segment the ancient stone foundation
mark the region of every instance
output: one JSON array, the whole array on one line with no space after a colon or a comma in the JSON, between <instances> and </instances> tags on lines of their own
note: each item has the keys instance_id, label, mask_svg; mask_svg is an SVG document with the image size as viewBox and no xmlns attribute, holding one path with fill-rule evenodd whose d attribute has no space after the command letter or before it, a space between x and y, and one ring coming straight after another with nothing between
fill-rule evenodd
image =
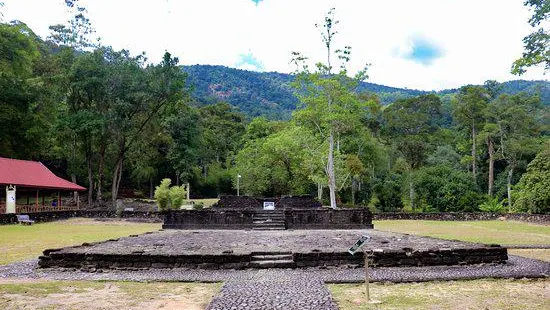
<instances>
[{"instance_id":1,"label":"ancient stone foundation","mask_svg":"<svg viewBox=\"0 0 550 310\"><path fill-rule=\"evenodd\" d=\"M282 224L283 229L368 229L373 228L371 212L367 208L349 209L341 209L335 210L327 208L295 209L290 209L267 211L259 209L214 209L194 210L173 210L164 212L164 229L253 229L258 227L260 217L264 222L269 222L269 217L285 220Z\"/></svg>"},{"instance_id":2,"label":"ancient stone foundation","mask_svg":"<svg viewBox=\"0 0 550 310\"><path fill-rule=\"evenodd\" d=\"M346 251L360 235L366 233L372 238L363 247L370 256L372 266L394 267L446 265L464 265L486 263L505 263L507 259L507 250L497 245L487 245L368 230L290 230L280 231L196 230L167 230L94 243L86 243L79 246L46 250L39 259L39 266L45 268L53 267L82 269L92 271L100 269L196 268L211 269L280 268L325 267L361 267L364 262L364 254L360 251L352 255Z\"/></svg>"}]
</instances>

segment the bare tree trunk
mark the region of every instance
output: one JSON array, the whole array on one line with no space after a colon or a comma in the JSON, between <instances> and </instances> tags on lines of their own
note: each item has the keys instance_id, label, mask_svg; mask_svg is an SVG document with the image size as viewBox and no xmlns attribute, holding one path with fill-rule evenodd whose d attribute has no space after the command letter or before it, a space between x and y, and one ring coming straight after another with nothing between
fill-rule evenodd
<instances>
[{"instance_id":1,"label":"bare tree trunk","mask_svg":"<svg viewBox=\"0 0 550 310\"><path fill-rule=\"evenodd\" d=\"M357 181L356 183L356 179L354 176L352 179L351 190L351 192L352 206L355 206L355 195L356 185Z\"/></svg>"},{"instance_id":2,"label":"bare tree trunk","mask_svg":"<svg viewBox=\"0 0 550 310\"><path fill-rule=\"evenodd\" d=\"M491 198L493 196L494 178L494 144L491 138L490 137L487 141L488 145L489 163L488 182L488 194Z\"/></svg>"},{"instance_id":3,"label":"bare tree trunk","mask_svg":"<svg viewBox=\"0 0 550 310\"><path fill-rule=\"evenodd\" d=\"M412 210L415 210L416 207L415 202L415 194L413 185L412 178L413 177L409 176L409 199L410 197L411 206Z\"/></svg>"},{"instance_id":4,"label":"bare tree trunk","mask_svg":"<svg viewBox=\"0 0 550 310\"><path fill-rule=\"evenodd\" d=\"M319 201L322 201L322 194L323 188L321 183L317 183L317 197Z\"/></svg>"},{"instance_id":5,"label":"bare tree trunk","mask_svg":"<svg viewBox=\"0 0 550 310\"><path fill-rule=\"evenodd\" d=\"M86 151L86 160L88 176L89 187L88 190L88 207L91 208L93 200L93 194L94 188L93 181L93 177L92 160L90 152Z\"/></svg>"},{"instance_id":6,"label":"bare tree trunk","mask_svg":"<svg viewBox=\"0 0 550 310\"><path fill-rule=\"evenodd\" d=\"M335 209L337 208L336 201L336 185L335 181L334 160L334 134L331 128L329 138L329 147L328 156L327 169L328 181L330 197L330 204L331 208Z\"/></svg>"},{"instance_id":7,"label":"bare tree trunk","mask_svg":"<svg viewBox=\"0 0 550 310\"><path fill-rule=\"evenodd\" d=\"M118 195L119 188L122 175L123 163L124 154L119 154L113 173L112 188L112 199L113 207L116 207L116 202Z\"/></svg>"},{"instance_id":8,"label":"bare tree trunk","mask_svg":"<svg viewBox=\"0 0 550 310\"><path fill-rule=\"evenodd\" d=\"M512 204L512 199L511 186L514 168L512 165L510 165L507 178L507 187L508 205L508 211L510 214L511 210Z\"/></svg>"},{"instance_id":9,"label":"bare tree trunk","mask_svg":"<svg viewBox=\"0 0 550 310\"><path fill-rule=\"evenodd\" d=\"M149 199L153 199L153 181L151 176L149 179Z\"/></svg>"},{"instance_id":10,"label":"bare tree trunk","mask_svg":"<svg viewBox=\"0 0 550 310\"><path fill-rule=\"evenodd\" d=\"M77 181L76 176L75 168L76 164L76 134L73 134L72 156L71 169L71 181L76 184ZM78 205L79 195L77 191L73 191L73 198L78 207Z\"/></svg>"},{"instance_id":11,"label":"bare tree trunk","mask_svg":"<svg viewBox=\"0 0 550 310\"><path fill-rule=\"evenodd\" d=\"M79 198L78 193L77 191L73 191L73 196L74 202L78 208L79 205ZM71 174L71 181L76 184L77 180L76 178L76 174L74 172L72 173Z\"/></svg>"},{"instance_id":12,"label":"bare tree trunk","mask_svg":"<svg viewBox=\"0 0 550 310\"><path fill-rule=\"evenodd\" d=\"M117 159L117 163L113 172L112 189L112 202L114 207L116 207L116 201L118 196L118 192L120 183L122 167L122 158Z\"/></svg>"},{"instance_id":13,"label":"bare tree trunk","mask_svg":"<svg viewBox=\"0 0 550 310\"><path fill-rule=\"evenodd\" d=\"M477 184L476 172L477 174L476 161L476 133L474 121L472 121L472 154L471 152L472 158L472 172L475 184L476 182Z\"/></svg>"},{"instance_id":14,"label":"bare tree trunk","mask_svg":"<svg viewBox=\"0 0 550 310\"><path fill-rule=\"evenodd\" d=\"M102 142L100 148L99 153L98 174L97 195L96 197L99 202L103 201L102 196L102 190L105 179L104 169L105 163L105 158L106 144Z\"/></svg>"}]
</instances>

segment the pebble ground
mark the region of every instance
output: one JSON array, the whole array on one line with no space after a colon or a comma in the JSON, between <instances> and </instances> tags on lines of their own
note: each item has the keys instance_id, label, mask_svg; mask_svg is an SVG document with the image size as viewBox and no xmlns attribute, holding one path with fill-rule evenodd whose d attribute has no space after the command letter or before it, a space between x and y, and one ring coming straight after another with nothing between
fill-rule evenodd
<instances>
[{"instance_id":1,"label":"pebble ground","mask_svg":"<svg viewBox=\"0 0 550 310\"><path fill-rule=\"evenodd\" d=\"M192 282L224 282L222 289L206 309L212 310L223 309L306 309L328 310L338 309L324 283L361 283L364 279L364 270L360 268L331 268L275 269L217 270L187 269L154 269L137 271L117 270L90 272L68 269L39 269L35 260L0 266L0 278L13 279L87 280L126 281L169 281ZM460 280L484 278L542 278L550 276L550 263L537 260L510 255L507 264L485 265L449 266L371 268L370 273L371 282L416 282L442 280Z\"/></svg>"}]
</instances>

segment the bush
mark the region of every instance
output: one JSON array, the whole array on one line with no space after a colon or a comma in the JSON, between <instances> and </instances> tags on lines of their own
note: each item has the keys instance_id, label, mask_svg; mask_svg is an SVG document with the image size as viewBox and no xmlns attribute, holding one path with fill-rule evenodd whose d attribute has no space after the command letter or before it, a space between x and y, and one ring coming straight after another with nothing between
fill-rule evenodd
<instances>
[{"instance_id":1,"label":"bush","mask_svg":"<svg viewBox=\"0 0 550 310\"><path fill-rule=\"evenodd\" d=\"M171 183L171 179L166 178L162 180L160 185L155 187L154 198L155 198L158 205L159 211L165 210L168 208L168 204L170 201L170 191L169 187Z\"/></svg>"},{"instance_id":2,"label":"bush","mask_svg":"<svg viewBox=\"0 0 550 310\"><path fill-rule=\"evenodd\" d=\"M198 203L193 205L193 209L196 210L200 210L204 209L204 204L201 202Z\"/></svg>"},{"instance_id":3,"label":"bush","mask_svg":"<svg viewBox=\"0 0 550 310\"><path fill-rule=\"evenodd\" d=\"M180 209L186 197L186 191L184 187L185 186L172 186L169 191L171 206L172 209Z\"/></svg>"},{"instance_id":4,"label":"bush","mask_svg":"<svg viewBox=\"0 0 550 310\"><path fill-rule=\"evenodd\" d=\"M497 213L503 213L504 209L502 202L500 202L498 197L494 197L496 198L490 198L479 206L479 209L484 212Z\"/></svg>"}]
</instances>

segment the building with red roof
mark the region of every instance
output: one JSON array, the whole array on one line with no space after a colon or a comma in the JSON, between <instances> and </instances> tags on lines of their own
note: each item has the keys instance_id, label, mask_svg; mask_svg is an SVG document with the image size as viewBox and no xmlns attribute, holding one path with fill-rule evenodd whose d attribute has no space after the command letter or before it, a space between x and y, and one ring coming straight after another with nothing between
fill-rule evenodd
<instances>
[{"instance_id":1,"label":"building with red roof","mask_svg":"<svg viewBox=\"0 0 550 310\"><path fill-rule=\"evenodd\" d=\"M87 189L74 183L68 181L57 176L40 162L5 158L0 157L0 185L6 186L6 194L5 199L0 194L0 213L13 213L21 210L25 212L50 211L55 210L67 209L67 206L63 207L60 193L70 191L83 191ZM19 198L15 196L17 190ZM46 203L46 197L48 197L48 201Z\"/></svg>"}]
</instances>

